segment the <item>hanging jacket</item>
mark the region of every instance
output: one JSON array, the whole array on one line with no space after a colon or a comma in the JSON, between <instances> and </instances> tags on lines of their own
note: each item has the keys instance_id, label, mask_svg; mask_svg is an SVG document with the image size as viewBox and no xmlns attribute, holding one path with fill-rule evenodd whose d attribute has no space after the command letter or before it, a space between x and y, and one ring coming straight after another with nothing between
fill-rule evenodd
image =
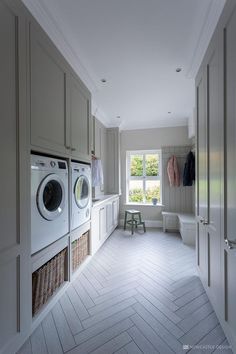
<instances>
[{"instance_id":1,"label":"hanging jacket","mask_svg":"<svg viewBox=\"0 0 236 354\"><path fill-rule=\"evenodd\" d=\"M187 156L184 169L183 178L183 186L191 186L193 185L193 181L195 181L195 158L194 154L190 151Z\"/></svg>"},{"instance_id":2,"label":"hanging jacket","mask_svg":"<svg viewBox=\"0 0 236 354\"><path fill-rule=\"evenodd\" d=\"M178 165L177 161L176 156L173 155L168 161L167 166L167 172L169 180L170 186L180 186L180 178Z\"/></svg>"}]
</instances>

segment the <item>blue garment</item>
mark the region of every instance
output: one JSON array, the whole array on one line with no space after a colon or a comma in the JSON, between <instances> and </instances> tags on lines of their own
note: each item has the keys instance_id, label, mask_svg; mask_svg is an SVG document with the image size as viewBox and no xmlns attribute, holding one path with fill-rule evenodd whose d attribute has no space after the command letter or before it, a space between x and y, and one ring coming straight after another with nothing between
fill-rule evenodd
<instances>
[{"instance_id":1,"label":"blue garment","mask_svg":"<svg viewBox=\"0 0 236 354\"><path fill-rule=\"evenodd\" d=\"M195 158L194 154L190 151L187 156L184 168L183 179L183 186L191 186L193 185L193 181L195 181Z\"/></svg>"}]
</instances>

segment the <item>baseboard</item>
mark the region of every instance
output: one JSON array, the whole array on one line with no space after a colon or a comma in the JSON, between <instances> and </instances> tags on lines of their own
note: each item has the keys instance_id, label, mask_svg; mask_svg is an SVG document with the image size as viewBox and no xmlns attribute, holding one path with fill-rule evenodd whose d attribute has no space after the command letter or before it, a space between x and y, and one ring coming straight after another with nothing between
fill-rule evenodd
<instances>
[{"instance_id":1,"label":"baseboard","mask_svg":"<svg viewBox=\"0 0 236 354\"><path fill-rule=\"evenodd\" d=\"M207 286L202 280L201 278L201 274L198 268L197 267L199 277L203 286L205 290L209 300L214 310L216 315L225 334L233 352L234 353L236 353L236 340L235 335L228 326L226 321L221 317L221 313L219 312L217 307L214 304L214 303L211 298L211 295Z\"/></svg>"},{"instance_id":2,"label":"baseboard","mask_svg":"<svg viewBox=\"0 0 236 354\"><path fill-rule=\"evenodd\" d=\"M145 226L148 228L162 228L163 226L162 220L145 220ZM124 219L120 219L119 222L119 226L122 227L124 226Z\"/></svg>"}]
</instances>

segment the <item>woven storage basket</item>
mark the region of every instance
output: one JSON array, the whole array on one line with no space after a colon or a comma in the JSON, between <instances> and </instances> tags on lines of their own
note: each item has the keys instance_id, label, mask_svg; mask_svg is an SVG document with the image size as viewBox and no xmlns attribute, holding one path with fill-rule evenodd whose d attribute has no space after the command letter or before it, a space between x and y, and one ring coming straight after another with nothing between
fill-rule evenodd
<instances>
[{"instance_id":1,"label":"woven storage basket","mask_svg":"<svg viewBox=\"0 0 236 354\"><path fill-rule=\"evenodd\" d=\"M63 250L44 265L32 274L32 311L33 317L53 294L60 286L64 282L65 276L65 260L67 248Z\"/></svg>"},{"instance_id":2,"label":"woven storage basket","mask_svg":"<svg viewBox=\"0 0 236 354\"><path fill-rule=\"evenodd\" d=\"M89 232L86 232L78 239L72 243L72 270L75 271L78 267L84 260L87 257L89 248Z\"/></svg>"}]
</instances>

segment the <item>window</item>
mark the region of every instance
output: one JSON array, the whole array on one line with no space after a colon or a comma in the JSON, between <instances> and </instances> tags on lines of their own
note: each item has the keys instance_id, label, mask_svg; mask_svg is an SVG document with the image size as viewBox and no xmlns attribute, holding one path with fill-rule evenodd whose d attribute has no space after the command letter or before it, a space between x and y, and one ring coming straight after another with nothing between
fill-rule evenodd
<instances>
[{"instance_id":1,"label":"window","mask_svg":"<svg viewBox=\"0 0 236 354\"><path fill-rule=\"evenodd\" d=\"M161 150L156 150L154 151L127 151L127 189L126 198L127 203L152 204L152 199L157 197L157 203L161 203Z\"/></svg>"}]
</instances>

